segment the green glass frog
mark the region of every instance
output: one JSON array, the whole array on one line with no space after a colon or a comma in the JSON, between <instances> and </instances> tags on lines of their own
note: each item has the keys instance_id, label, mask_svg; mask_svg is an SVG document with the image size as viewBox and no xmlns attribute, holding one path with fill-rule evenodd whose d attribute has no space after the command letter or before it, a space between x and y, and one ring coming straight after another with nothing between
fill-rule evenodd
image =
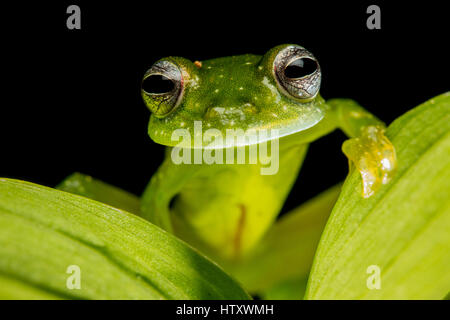
<instances>
[{"instance_id":1,"label":"green glass frog","mask_svg":"<svg viewBox=\"0 0 450 320\"><path fill-rule=\"evenodd\" d=\"M181 57L169 57L159 60L145 73L142 83L142 98L152 113L148 129L151 140L168 147L164 162L152 178L141 199L139 214L143 217L185 240L209 255L224 260L238 260L248 254L273 224L298 174L307 150L308 144L338 128L351 138L345 141L342 148L352 167L360 172L362 178L361 197L370 197L384 184L388 183L396 168L395 149L385 134L385 125L351 99L333 99L326 101L319 94L322 74L318 61L308 50L296 44L286 44L275 47L262 56L248 54L193 62Z\"/></svg>"}]
</instances>

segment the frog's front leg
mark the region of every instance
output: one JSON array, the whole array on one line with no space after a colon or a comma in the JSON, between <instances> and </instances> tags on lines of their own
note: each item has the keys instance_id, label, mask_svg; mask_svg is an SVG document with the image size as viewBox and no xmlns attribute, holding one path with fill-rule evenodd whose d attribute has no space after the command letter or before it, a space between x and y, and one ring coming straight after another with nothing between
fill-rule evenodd
<instances>
[{"instance_id":1,"label":"frog's front leg","mask_svg":"<svg viewBox=\"0 0 450 320\"><path fill-rule=\"evenodd\" d=\"M157 171L152 177L141 198L141 214L144 218L168 231L173 233L173 227L170 215L170 202L180 191L185 184L202 166L193 164L174 164L170 155L172 148L167 148L164 161Z\"/></svg>"},{"instance_id":2,"label":"frog's front leg","mask_svg":"<svg viewBox=\"0 0 450 320\"><path fill-rule=\"evenodd\" d=\"M384 184L388 183L394 174L396 169L397 163L395 149L393 145L385 135L385 124L360 106L355 101L348 99L332 99L326 102L330 107L338 126L351 138L343 143L342 149L349 160L350 168L354 165L361 175L363 184L362 193L363 197L370 197Z\"/></svg>"}]
</instances>

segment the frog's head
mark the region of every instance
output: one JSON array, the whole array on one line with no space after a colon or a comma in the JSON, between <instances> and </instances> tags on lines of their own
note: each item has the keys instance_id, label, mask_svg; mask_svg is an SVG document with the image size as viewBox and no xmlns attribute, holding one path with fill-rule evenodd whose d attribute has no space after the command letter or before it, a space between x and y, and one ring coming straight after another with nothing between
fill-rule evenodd
<instances>
[{"instance_id":1,"label":"frog's head","mask_svg":"<svg viewBox=\"0 0 450 320\"><path fill-rule=\"evenodd\" d=\"M180 57L170 57L159 60L145 73L142 83L142 96L145 103L152 113L148 129L151 139L158 143L169 146L180 145L177 139L172 139L172 133L177 129L186 129L194 140L194 133L200 124L204 133L210 130L214 135L221 134L226 137L227 129L255 130L256 134L262 130L277 129L275 137L272 133L269 138L281 137L305 130L317 124L324 117L323 100L318 93L321 80L321 70L316 58L304 48L297 45L287 44L274 47L263 56L251 55L244 55L220 58L195 63ZM181 145L183 147L193 147L193 142L189 145ZM216 148L224 145L215 145Z\"/></svg>"}]
</instances>

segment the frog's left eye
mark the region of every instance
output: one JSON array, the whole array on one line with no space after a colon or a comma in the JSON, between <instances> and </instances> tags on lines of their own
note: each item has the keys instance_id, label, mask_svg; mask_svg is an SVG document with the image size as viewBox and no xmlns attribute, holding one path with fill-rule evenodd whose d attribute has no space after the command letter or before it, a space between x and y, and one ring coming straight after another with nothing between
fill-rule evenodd
<instances>
[{"instance_id":1,"label":"frog's left eye","mask_svg":"<svg viewBox=\"0 0 450 320\"><path fill-rule=\"evenodd\" d=\"M145 103L154 115L158 117L164 117L173 111L179 105L183 91L183 78L180 69L173 63L169 61L161 60L153 65L146 73L142 81L141 89L141 93Z\"/></svg>"},{"instance_id":2,"label":"frog's left eye","mask_svg":"<svg viewBox=\"0 0 450 320\"><path fill-rule=\"evenodd\" d=\"M282 91L289 96L303 100L308 100L314 98L317 94L319 90L321 81L321 72L319 64L313 55L308 51L302 47L293 45L285 48L279 52L274 60L274 73L277 84Z\"/></svg>"}]
</instances>

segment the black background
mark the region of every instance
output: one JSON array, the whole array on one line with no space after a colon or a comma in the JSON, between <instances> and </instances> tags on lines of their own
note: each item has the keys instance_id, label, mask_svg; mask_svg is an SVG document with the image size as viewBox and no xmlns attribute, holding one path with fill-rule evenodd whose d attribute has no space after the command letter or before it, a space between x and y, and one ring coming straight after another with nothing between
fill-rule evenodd
<instances>
[{"instance_id":1,"label":"black background","mask_svg":"<svg viewBox=\"0 0 450 320\"><path fill-rule=\"evenodd\" d=\"M78 1L49 4L22 2L2 9L2 60L0 176L16 178L53 186L74 171L83 172L137 194L141 193L163 158L163 147L153 143L147 135L148 112L140 98L140 79L155 60L168 55L184 56L192 61L246 53L263 54L273 46L284 43L297 43L309 49L320 61L323 74L321 93L324 98L341 97L352 98L386 122L390 122L411 108L449 89L448 12L430 1L414 4L407 2L361 1L353 3L329 3L316 1L226 2L178 2L160 1L133 2ZM346 137L338 131L312 144L299 178L288 200L287 208L292 207L345 178L348 163L339 148ZM77 3L81 8L81 30L67 30L66 25L66 7ZM377 3L381 8L381 30L368 30L366 26L366 7Z\"/></svg>"}]
</instances>

